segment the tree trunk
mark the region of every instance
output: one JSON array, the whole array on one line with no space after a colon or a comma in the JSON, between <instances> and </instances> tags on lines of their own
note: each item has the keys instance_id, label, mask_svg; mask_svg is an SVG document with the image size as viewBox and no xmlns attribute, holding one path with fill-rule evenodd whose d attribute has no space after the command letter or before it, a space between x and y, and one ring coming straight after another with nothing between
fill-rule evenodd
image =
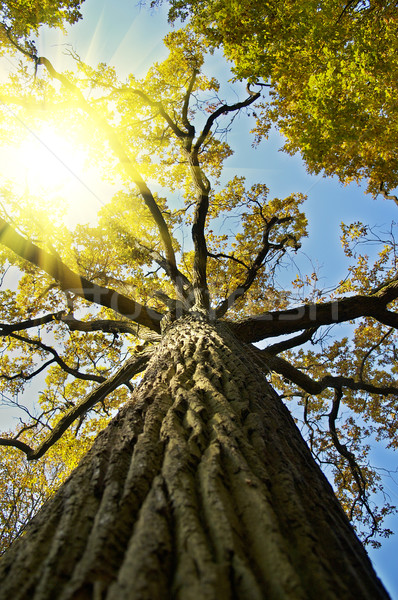
<instances>
[{"instance_id":1,"label":"tree trunk","mask_svg":"<svg viewBox=\"0 0 398 600\"><path fill-rule=\"evenodd\" d=\"M23 537L15 542L0 562L0 600L51 600L58 599L157 600L174 598L182 600L327 599L381 599L389 598L323 474L315 463L292 418L251 357L250 350L235 339L223 323L212 325L199 315L190 315L170 324L133 398L95 441L93 447L57 494L41 509Z\"/></svg>"}]
</instances>

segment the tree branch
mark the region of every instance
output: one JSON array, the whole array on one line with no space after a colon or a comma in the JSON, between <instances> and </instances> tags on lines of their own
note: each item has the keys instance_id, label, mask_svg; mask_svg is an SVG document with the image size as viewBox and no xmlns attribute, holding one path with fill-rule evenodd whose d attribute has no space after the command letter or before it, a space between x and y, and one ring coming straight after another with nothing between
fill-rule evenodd
<instances>
[{"instance_id":1,"label":"tree branch","mask_svg":"<svg viewBox=\"0 0 398 600\"><path fill-rule=\"evenodd\" d=\"M198 197L195 208L192 227L192 238L195 250L193 264L193 285L195 297L195 304L199 307L208 310L210 306L210 301L207 280L207 245L204 232L205 228L206 217L208 212L209 202L209 196L208 191L200 191Z\"/></svg>"},{"instance_id":2,"label":"tree branch","mask_svg":"<svg viewBox=\"0 0 398 600\"><path fill-rule=\"evenodd\" d=\"M347 446L341 443L337 434L336 425L343 387L358 391L364 391L385 396L391 394L398 395L398 387L392 386L375 386L362 381L358 382L351 378L339 376L335 377L329 375L324 377L319 381L314 380L282 358L269 353L265 350L259 350L252 346L261 361L265 363L267 367L285 377L311 395L317 395L327 388L333 388L335 392L332 408L328 416L329 428L333 444L340 455L348 461L351 472L358 487L358 494L357 499L363 504L373 521L373 533L377 528L377 522L367 500L366 485L361 469L357 462L353 453L348 450ZM304 414L305 421L308 425L308 409L306 402Z\"/></svg>"},{"instance_id":3,"label":"tree branch","mask_svg":"<svg viewBox=\"0 0 398 600\"><path fill-rule=\"evenodd\" d=\"M223 258L231 260L242 266L247 270L251 269L250 268L249 266L239 259L238 259L232 255L228 255L223 253L219 253L215 254L208 252L208 257L213 258L217 260L221 258Z\"/></svg>"},{"instance_id":4,"label":"tree branch","mask_svg":"<svg viewBox=\"0 0 398 600\"><path fill-rule=\"evenodd\" d=\"M255 93L251 92L249 96L246 100L230 105L224 104L211 114L207 120L205 125L200 135L194 145L193 150L196 155L198 154L200 149L205 141L207 137L210 132L212 126L216 119L222 115L231 112L239 111L241 108L245 108L253 103L261 96L260 92Z\"/></svg>"},{"instance_id":5,"label":"tree branch","mask_svg":"<svg viewBox=\"0 0 398 600\"><path fill-rule=\"evenodd\" d=\"M314 327L304 331L301 334L266 347L265 350L270 353L275 355L301 345L307 342L312 340L312 337L318 328Z\"/></svg>"},{"instance_id":6,"label":"tree branch","mask_svg":"<svg viewBox=\"0 0 398 600\"><path fill-rule=\"evenodd\" d=\"M76 419L84 414L96 404L101 401L114 390L137 374L144 370L153 352L153 348L150 348L126 362L114 375L110 377L89 394L89 395L65 414L55 426L51 432L36 450L19 440L10 438L0 438L0 445L7 446L13 446L23 451L27 456L27 460L35 460L41 458L45 453L54 443L58 441L66 430Z\"/></svg>"},{"instance_id":7,"label":"tree branch","mask_svg":"<svg viewBox=\"0 0 398 600\"><path fill-rule=\"evenodd\" d=\"M183 105L181 113L182 121L187 131L180 129L176 123L165 110L163 105L161 102L152 100L145 92L137 89L121 89L125 93L131 93L137 95L149 106L156 108L158 112L166 122L177 138L183 141L187 150L189 150L195 133L195 129L189 121L188 116L189 103L193 88L199 71L194 69L186 92L183 99Z\"/></svg>"},{"instance_id":8,"label":"tree branch","mask_svg":"<svg viewBox=\"0 0 398 600\"><path fill-rule=\"evenodd\" d=\"M361 469L353 453L349 451L346 445L341 443L336 428L336 422L342 396L342 388L336 387L332 408L328 416L329 426L329 430L332 440L334 446L341 456L343 456L348 462L350 469L358 488L357 497L351 508L351 519L353 509L357 501L360 501L367 511L373 522L372 535L378 530L378 523L369 505L366 490L366 482Z\"/></svg>"},{"instance_id":9,"label":"tree branch","mask_svg":"<svg viewBox=\"0 0 398 600\"><path fill-rule=\"evenodd\" d=\"M4 219L0 218L0 243L8 247L21 258L37 266L59 282L61 289L71 291L76 295L88 301L110 308L133 321L160 333L160 321L163 315L111 289L106 288L93 283L69 269L60 259L40 248L16 232Z\"/></svg>"},{"instance_id":10,"label":"tree branch","mask_svg":"<svg viewBox=\"0 0 398 600\"><path fill-rule=\"evenodd\" d=\"M380 185L379 189L379 193L385 198L383 199L392 200L398 205L398 197L394 195L390 194L387 193L384 188L384 182L381 182Z\"/></svg>"},{"instance_id":11,"label":"tree branch","mask_svg":"<svg viewBox=\"0 0 398 600\"><path fill-rule=\"evenodd\" d=\"M184 124L191 139L193 138L195 134L195 129L189 121L188 116L189 103L190 99L196 79L199 72L198 70L194 69L184 98L183 106L182 111L182 120Z\"/></svg>"},{"instance_id":12,"label":"tree branch","mask_svg":"<svg viewBox=\"0 0 398 600\"><path fill-rule=\"evenodd\" d=\"M291 309L264 313L260 315L247 318L238 323L229 323L238 338L245 342L258 342L268 337L293 333L302 329L308 329L356 319L360 317L371 317L388 326L398 327L398 315L386 309L387 304L398 298L398 282L393 280L369 295L358 295L322 303L310 303Z\"/></svg>"},{"instance_id":13,"label":"tree branch","mask_svg":"<svg viewBox=\"0 0 398 600\"><path fill-rule=\"evenodd\" d=\"M147 247L138 240L134 240L140 247L144 249L155 262L171 277L170 269L170 265L168 261L157 251ZM180 283L180 286L183 291L184 298L189 295L192 291L192 285L188 278L177 268L175 270L175 274L178 279Z\"/></svg>"},{"instance_id":14,"label":"tree branch","mask_svg":"<svg viewBox=\"0 0 398 600\"><path fill-rule=\"evenodd\" d=\"M139 325L134 325L124 321L111 320L81 321L74 318L73 315L67 315L61 320L73 331L81 331L85 332L98 331L115 334L120 333L124 333L131 334L148 342L155 343L159 342L161 338L160 334L153 331L149 331L146 327L141 331Z\"/></svg>"},{"instance_id":15,"label":"tree branch","mask_svg":"<svg viewBox=\"0 0 398 600\"><path fill-rule=\"evenodd\" d=\"M49 366L55 362L55 358L52 358L37 369L33 372L27 375L26 375L21 371L13 375L0 374L0 379L4 379L8 381L12 381L16 379L23 379L24 381L28 381L33 378L44 370Z\"/></svg>"},{"instance_id":16,"label":"tree branch","mask_svg":"<svg viewBox=\"0 0 398 600\"><path fill-rule=\"evenodd\" d=\"M295 367L289 362L283 358L270 353L268 349L262 350L252 347L258 359L270 369L280 374L287 379L301 388L310 395L318 395L327 388L340 389L338 388L346 387L354 391L365 391L369 393L385 396L392 395L398 395L398 386L378 386L361 381L356 381L350 377L326 375L319 381L313 379Z\"/></svg>"},{"instance_id":17,"label":"tree branch","mask_svg":"<svg viewBox=\"0 0 398 600\"><path fill-rule=\"evenodd\" d=\"M276 245L269 242L269 236L272 229L277 225L291 220L291 217L287 217L280 219L276 217L272 217L269 221L266 222L262 238L262 245L252 265L249 267L245 281L232 292L215 310L216 318L221 318L236 301L248 291L255 280L258 272L262 267L270 249L275 249L282 250L288 238L284 239L280 244Z\"/></svg>"},{"instance_id":18,"label":"tree branch","mask_svg":"<svg viewBox=\"0 0 398 600\"><path fill-rule=\"evenodd\" d=\"M60 312L53 313L40 317L30 319L17 323L6 324L4 323L0 323L0 336L6 336L13 332L20 331L50 323L51 322L59 320L65 315L65 311L58 311Z\"/></svg>"},{"instance_id":19,"label":"tree branch","mask_svg":"<svg viewBox=\"0 0 398 600\"><path fill-rule=\"evenodd\" d=\"M53 355L53 360L66 372L71 375L79 379L90 381L94 381L99 383L104 382L106 378L102 376L98 375L93 375L82 373L75 368L69 367L54 348L51 347L38 340L27 338L18 334L12 333L10 337L36 347L44 351L49 353Z\"/></svg>"},{"instance_id":20,"label":"tree branch","mask_svg":"<svg viewBox=\"0 0 398 600\"><path fill-rule=\"evenodd\" d=\"M5 446L14 447L20 450L26 454L28 458L34 451L30 446L21 441L17 439L11 438L0 438L0 446Z\"/></svg>"},{"instance_id":21,"label":"tree branch","mask_svg":"<svg viewBox=\"0 0 398 600\"><path fill-rule=\"evenodd\" d=\"M78 331L87 332L100 331L113 334L125 333L129 334L138 335L138 329L136 325L125 321L117 320L106 320L84 321L78 320L73 315L69 314L62 317L61 322L68 326L71 331Z\"/></svg>"},{"instance_id":22,"label":"tree branch","mask_svg":"<svg viewBox=\"0 0 398 600\"><path fill-rule=\"evenodd\" d=\"M121 91L139 96L147 105L156 108L158 112L166 122L178 139L185 140L189 134L180 129L177 125L166 111L163 106L162 102L152 100L141 90L127 88L129 89L122 89Z\"/></svg>"},{"instance_id":23,"label":"tree branch","mask_svg":"<svg viewBox=\"0 0 398 600\"><path fill-rule=\"evenodd\" d=\"M206 272L207 268L207 246L204 231L209 202L210 183L201 170L198 157L199 152L207 138L216 119L223 114L237 111L251 104L261 96L259 92L248 97L245 101L230 105L225 104L220 107L209 116L201 133L191 149L189 145L185 148L193 180L197 193L197 198L193 220L192 231L192 238L195 250L193 268L193 283L195 295L195 301L196 305L208 310L210 306L210 302L208 289Z\"/></svg>"},{"instance_id":24,"label":"tree branch","mask_svg":"<svg viewBox=\"0 0 398 600\"><path fill-rule=\"evenodd\" d=\"M390 328L380 339L377 343L373 344L370 349L366 352L361 361L361 363L358 372L358 377L361 382L363 379L363 373L366 361L374 350L376 350L382 343L394 330L394 328Z\"/></svg>"}]
</instances>

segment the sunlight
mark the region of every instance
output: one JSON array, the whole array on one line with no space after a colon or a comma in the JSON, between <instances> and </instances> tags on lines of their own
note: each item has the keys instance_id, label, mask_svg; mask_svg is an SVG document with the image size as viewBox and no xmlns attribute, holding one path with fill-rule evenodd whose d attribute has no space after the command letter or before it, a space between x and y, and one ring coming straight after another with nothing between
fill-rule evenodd
<instances>
[{"instance_id":1,"label":"sunlight","mask_svg":"<svg viewBox=\"0 0 398 600\"><path fill-rule=\"evenodd\" d=\"M84 166L86 158L85 153L74 146L64 138L49 128L44 128L37 134L32 134L21 143L19 150L21 158L25 167L25 178L30 190L34 193L38 192L44 188L61 189L69 184L70 179L84 179Z\"/></svg>"},{"instance_id":2,"label":"sunlight","mask_svg":"<svg viewBox=\"0 0 398 600\"><path fill-rule=\"evenodd\" d=\"M49 199L65 207L66 217L69 224L80 222L93 221L107 194L103 186L100 175L94 167L88 165L88 153L83 149L47 125L37 131L29 130L28 134L19 145L6 150L7 176L18 180L19 193L28 194L34 197Z\"/></svg>"},{"instance_id":3,"label":"sunlight","mask_svg":"<svg viewBox=\"0 0 398 600\"><path fill-rule=\"evenodd\" d=\"M78 183L86 187L85 178L86 170L85 165L87 158L86 153L48 127L43 127L38 134L32 132L20 145L19 150L20 160L23 165L25 184L32 194L37 195L44 191L63 195ZM67 201L74 203L79 201L78 197L72 195Z\"/></svg>"}]
</instances>

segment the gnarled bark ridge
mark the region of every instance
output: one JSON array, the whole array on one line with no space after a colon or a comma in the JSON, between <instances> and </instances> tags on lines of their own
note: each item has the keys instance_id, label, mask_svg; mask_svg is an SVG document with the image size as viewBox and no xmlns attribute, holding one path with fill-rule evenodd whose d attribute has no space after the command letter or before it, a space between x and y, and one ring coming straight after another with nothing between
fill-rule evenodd
<instances>
[{"instance_id":1,"label":"gnarled bark ridge","mask_svg":"<svg viewBox=\"0 0 398 600\"><path fill-rule=\"evenodd\" d=\"M173 598L182 600L333 599L384 599L388 597L323 474L317 466L290 415L246 349L222 323L212 324L198 314L182 317L168 327L132 400L98 437L91 450L56 495L42 508L22 538L16 541L0 562L1 600L84 600L157 600Z\"/></svg>"}]
</instances>

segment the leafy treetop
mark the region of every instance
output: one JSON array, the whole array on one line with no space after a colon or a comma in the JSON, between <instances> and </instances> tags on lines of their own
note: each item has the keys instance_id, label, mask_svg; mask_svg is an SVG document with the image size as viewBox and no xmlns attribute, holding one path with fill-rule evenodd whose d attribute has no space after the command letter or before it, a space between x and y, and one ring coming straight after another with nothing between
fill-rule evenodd
<instances>
[{"instance_id":1,"label":"leafy treetop","mask_svg":"<svg viewBox=\"0 0 398 600\"><path fill-rule=\"evenodd\" d=\"M18 42L31 50L35 48L33 40L33 36L38 33L40 26L46 25L50 27L58 27L63 28L65 23L73 24L81 18L80 7L84 0L42 0L40 3L33 0L7 0L0 3L0 44L7 47L8 51L16 50L15 42Z\"/></svg>"},{"instance_id":2,"label":"leafy treetop","mask_svg":"<svg viewBox=\"0 0 398 600\"><path fill-rule=\"evenodd\" d=\"M261 83L269 88L269 96L260 105L256 130L258 140L267 135L271 124L275 123L286 138L284 149L290 153L300 152L310 172L338 176L344 183L368 178L368 192L386 195L398 185L398 165L396 153L397 125L398 38L397 33L398 20L395 0L309 0L305 2L288 2L246 0L242 2L227 0L171 0L170 20L190 17L194 28L211 47L222 47L227 58L233 62L233 69L237 78Z\"/></svg>"}]
</instances>

